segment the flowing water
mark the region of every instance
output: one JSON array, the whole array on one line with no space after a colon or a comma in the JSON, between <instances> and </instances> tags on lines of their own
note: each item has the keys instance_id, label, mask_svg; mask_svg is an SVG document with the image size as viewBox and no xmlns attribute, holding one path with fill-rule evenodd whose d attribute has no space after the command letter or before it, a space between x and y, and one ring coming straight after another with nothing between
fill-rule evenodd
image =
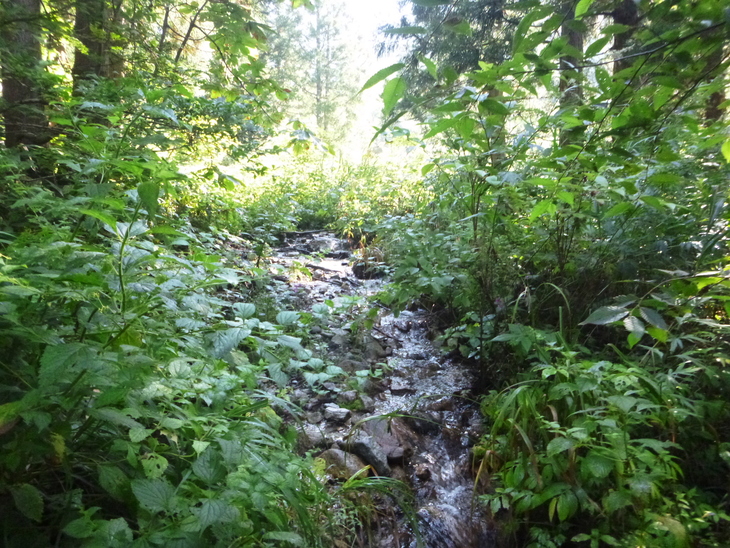
<instances>
[{"instance_id":1,"label":"flowing water","mask_svg":"<svg viewBox=\"0 0 730 548\"><path fill-rule=\"evenodd\" d=\"M370 359L371 363L385 364L383 378L379 379L371 398L363 397L364 408L344 420L330 420L326 406L335 406L347 392L335 383L325 383L333 397L313 396L302 387L299 392L304 409L308 409L306 427L322 432L322 438L311 442L311 446L332 447L357 452L349 441L362 430L367 432L362 454L366 463L410 484L414 492L420 533L425 548L488 548L496 545L488 517L475 495L470 449L482 433L481 419L472 391L475 381L474 373L462 363L445 358L429 337L429 313L422 311L403 311L397 318L391 313L381 313L374 329L359 346L374 350L369 357L356 356L351 351L359 345L347 330L335 327L322 335L323 341L329 340L332 361L358 364L351 358ZM313 272L313 280L289 281L280 276L283 290L309 306L330 299L340 302L352 295L369 295L385 287L381 280L358 280L353 275L345 244L329 233L293 237L276 252L273 263L286 272L303 266ZM382 548L417 548L417 540L401 521L400 530L381 535L373 545ZM388 452L388 464L371 454L371 447ZM317 252L319 260L311 258L312 252ZM370 419L384 415L380 421Z\"/></svg>"}]
</instances>

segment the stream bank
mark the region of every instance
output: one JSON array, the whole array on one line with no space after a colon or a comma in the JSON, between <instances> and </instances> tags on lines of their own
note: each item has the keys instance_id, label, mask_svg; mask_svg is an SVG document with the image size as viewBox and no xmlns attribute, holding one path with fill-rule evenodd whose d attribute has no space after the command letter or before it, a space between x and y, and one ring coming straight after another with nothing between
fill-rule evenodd
<instances>
[{"instance_id":1,"label":"stream bank","mask_svg":"<svg viewBox=\"0 0 730 548\"><path fill-rule=\"evenodd\" d=\"M304 376L292 379L287 389L288 399L303 411L298 421L300 450L321 459L332 482L346 480L367 464L374 474L400 480L412 488L420 534L425 548L486 548L496 545L496 535L475 495L470 449L483 433L481 414L472 391L477 377L466 365L444 357L431 340L428 314L425 310L405 311L397 317L387 310L368 315L365 299L386 287L382 279L360 279L353 274L351 253L345 241L324 233L291 234L269 259L276 297L291 307L320 316L326 308L337 312L309 328L309 337L326 362L334 364L323 377ZM382 548L415 548L418 544L416 535L408 526L402 509L386 505L378 509L398 519L383 522L358 545Z\"/></svg>"}]
</instances>

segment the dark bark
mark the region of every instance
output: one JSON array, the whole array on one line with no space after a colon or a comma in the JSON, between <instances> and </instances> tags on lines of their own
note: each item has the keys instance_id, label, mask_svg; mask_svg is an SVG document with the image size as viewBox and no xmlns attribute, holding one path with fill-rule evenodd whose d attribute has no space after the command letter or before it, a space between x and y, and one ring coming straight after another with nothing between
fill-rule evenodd
<instances>
[{"instance_id":1,"label":"dark bark","mask_svg":"<svg viewBox=\"0 0 730 548\"><path fill-rule=\"evenodd\" d=\"M113 27L121 17L121 0L109 3L105 0L76 0L76 15L74 29L75 36L83 45L86 51L79 49L75 50L74 64L72 71L74 83L74 90L78 90L79 83L93 77L109 77L114 78L120 76L123 69L123 57L113 52L113 47L119 45L112 40Z\"/></svg>"},{"instance_id":2,"label":"dark bark","mask_svg":"<svg viewBox=\"0 0 730 548\"><path fill-rule=\"evenodd\" d=\"M614 74L631 66L633 59L628 58L624 58L625 50L629 47L631 39L638 26L639 20L639 14L637 6L634 0L622 0L610 15L612 15L614 24L620 24L629 27L625 32L619 33L614 36L613 50L619 51L619 58L614 63Z\"/></svg>"},{"instance_id":3,"label":"dark bark","mask_svg":"<svg viewBox=\"0 0 730 548\"><path fill-rule=\"evenodd\" d=\"M5 143L7 147L16 147L24 145L43 145L51 139L48 121L45 111L46 102L43 96L41 84L43 73L40 37L42 28L41 19L41 0L3 0L2 5L5 24L0 26L0 40L2 40L2 79L3 115L5 128Z\"/></svg>"},{"instance_id":4,"label":"dark bark","mask_svg":"<svg viewBox=\"0 0 730 548\"><path fill-rule=\"evenodd\" d=\"M705 107L704 118L705 125L709 125L722 119L723 111L720 106L726 100L725 87L725 73L723 65L724 59L724 43L720 39L707 57L706 70L711 74L716 74L713 84L717 86L717 90L712 93L708 99Z\"/></svg>"},{"instance_id":5,"label":"dark bark","mask_svg":"<svg viewBox=\"0 0 730 548\"><path fill-rule=\"evenodd\" d=\"M561 110L572 110L581 104L583 99L582 79L582 60L584 45L584 38L582 28L583 23L574 19L575 6L573 2L568 1L563 3L562 7L564 15L563 23L561 27L561 36L567 39L567 45L570 49L567 54L560 57L560 91L561 95L560 102ZM560 138L560 146L579 140L583 134L583 127L576 127L561 131Z\"/></svg>"}]
</instances>

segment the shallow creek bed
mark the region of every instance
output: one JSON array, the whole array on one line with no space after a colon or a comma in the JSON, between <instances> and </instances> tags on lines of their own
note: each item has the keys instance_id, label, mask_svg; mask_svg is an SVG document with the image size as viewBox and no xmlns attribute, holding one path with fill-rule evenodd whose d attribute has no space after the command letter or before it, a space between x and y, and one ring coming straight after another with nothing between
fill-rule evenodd
<instances>
[{"instance_id":1,"label":"shallow creek bed","mask_svg":"<svg viewBox=\"0 0 730 548\"><path fill-rule=\"evenodd\" d=\"M397 317L385 309L369 317L375 323L366 330L365 298L386 287L382 280L359 280L353 275L349 250L345 243L328 232L293 236L274 252L268 264L272 271L277 298L294 309L321 315L325 308L334 311L323 321L309 328L311 340L322 352L323 361L335 364L321 377L294 376L284 394L300 411L290 417L300 429L299 449L321 459L333 484L347 479L369 464L371 474L391 477L410 485L415 497L415 508L422 544L427 548L485 548L496 545L487 515L474 496L474 479L470 449L482 433L481 419L471 391L475 376L465 365L443 357L430 339L427 311L405 311ZM396 518L378 520L373 533L347 545L389 548L416 548L417 538L400 509L381 501L380 512Z\"/></svg>"}]
</instances>

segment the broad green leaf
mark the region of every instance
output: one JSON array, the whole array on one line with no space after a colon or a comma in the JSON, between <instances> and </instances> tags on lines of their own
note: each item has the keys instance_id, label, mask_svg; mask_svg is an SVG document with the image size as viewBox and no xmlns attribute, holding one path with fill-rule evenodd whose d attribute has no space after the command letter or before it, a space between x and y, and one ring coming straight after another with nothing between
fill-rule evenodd
<instances>
[{"instance_id":1,"label":"broad green leaf","mask_svg":"<svg viewBox=\"0 0 730 548\"><path fill-rule=\"evenodd\" d=\"M143 425L131 418L126 414L117 409L109 407L104 408L90 410L90 415L99 420L131 429L134 428L143 428Z\"/></svg>"},{"instance_id":2,"label":"broad green leaf","mask_svg":"<svg viewBox=\"0 0 730 548\"><path fill-rule=\"evenodd\" d=\"M625 413L628 413L638 400L632 396L620 395L614 395L606 398L610 403Z\"/></svg>"},{"instance_id":3,"label":"broad green leaf","mask_svg":"<svg viewBox=\"0 0 730 548\"><path fill-rule=\"evenodd\" d=\"M626 491L613 491L603 498L602 504L607 513L610 514L632 504L632 496Z\"/></svg>"},{"instance_id":4,"label":"broad green leaf","mask_svg":"<svg viewBox=\"0 0 730 548\"><path fill-rule=\"evenodd\" d=\"M574 443L571 439L561 436L554 438L548 443L547 450L547 455L551 457L568 450L574 446Z\"/></svg>"},{"instance_id":5,"label":"broad green leaf","mask_svg":"<svg viewBox=\"0 0 730 548\"><path fill-rule=\"evenodd\" d=\"M419 59L425 66L429 74L436 80L438 80L438 72L437 65L430 59L420 55Z\"/></svg>"},{"instance_id":6,"label":"broad green leaf","mask_svg":"<svg viewBox=\"0 0 730 548\"><path fill-rule=\"evenodd\" d=\"M372 87L389 76L405 67L405 64L401 63L396 63L379 71L368 79L358 93L360 93L363 91Z\"/></svg>"},{"instance_id":7,"label":"broad green leaf","mask_svg":"<svg viewBox=\"0 0 730 548\"><path fill-rule=\"evenodd\" d=\"M623 322L626 329L631 332L635 334L639 337L645 333L645 326L643 322L638 318L634 316L629 315L624 318Z\"/></svg>"},{"instance_id":8,"label":"broad green leaf","mask_svg":"<svg viewBox=\"0 0 730 548\"><path fill-rule=\"evenodd\" d=\"M647 332L651 337L660 342L665 343L669 340L669 334L666 330L656 327L652 326L647 328Z\"/></svg>"},{"instance_id":9,"label":"broad green leaf","mask_svg":"<svg viewBox=\"0 0 730 548\"><path fill-rule=\"evenodd\" d=\"M148 453L142 461L142 464L146 477L150 479L156 479L161 477L167 469L169 465L169 463L165 457L156 453Z\"/></svg>"},{"instance_id":10,"label":"broad green leaf","mask_svg":"<svg viewBox=\"0 0 730 548\"><path fill-rule=\"evenodd\" d=\"M471 36L473 32L467 20L461 19L462 20L452 21L448 20L444 22L444 27L453 32L462 35L467 36Z\"/></svg>"},{"instance_id":11,"label":"broad green leaf","mask_svg":"<svg viewBox=\"0 0 730 548\"><path fill-rule=\"evenodd\" d=\"M557 211L557 207L552 200L547 199L539 202L535 206L530 214L529 219L532 221L544 214L552 214Z\"/></svg>"},{"instance_id":12,"label":"broad green leaf","mask_svg":"<svg viewBox=\"0 0 730 548\"><path fill-rule=\"evenodd\" d=\"M578 499L572 491L567 491L559 496L557 506L557 512L560 521L564 521L573 516L578 509Z\"/></svg>"},{"instance_id":13,"label":"broad green leaf","mask_svg":"<svg viewBox=\"0 0 730 548\"><path fill-rule=\"evenodd\" d=\"M130 429L129 434L130 440L134 443L138 443L142 441L151 435L155 431L151 429L137 427Z\"/></svg>"},{"instance_id":14,"label":"broad green leaf","mask_svg":"<svg viewBox=\"0 0 730 548\"><path fill-rule=\"evenodd\" d=\"M730 140L724 143L721 148L721 151L726 161L726 162L730 163Z\"/></svg>"},{"instance_id":15,"label":"broad green leaf","mask_svg":"<svg viewBox=\"0 0 730 548\"><path fill-rule=\"evenodd\" d=\"M200 521L201 531L216 523L229 523L239 519L240 513L238 509L225 501L212 499L205 499L200 508L194 510Z\"/></svg>"},{"instance_id":16,"label":"broad green leaf","mask_svg":"<svg viewBox=\"0 0 730 548\"><path fill-rule=\"evenodd\" d=\"M407 27L402 27L385 30L383 34L408 35L417 35L424 34L428 31L424 28L419 26L405 26Z\"/></svg>"},{"instance_id":17,"label":"broad green leaf","mask_svg":"<svg viewBox=\"0 0 730 548\"><path fill-rule=\"evenodd\" d=\"M588 318L579 324L580 325L592 324L599 325L603 325L615 322L621 320L630 313L625 308L614 306L606 306L598 309L591 313Z\"/></svg>"},{"instance_id":18,"label":"broad green leaf","mask_svg":"<svg viewBox=\"0 0 730 548\"><path fill-rule=\"evenodd\" d=\"M603 216L604 219L620 215L626 212L632 208L632 205L628 202L620 202L609 209Z\"/></svg>"},{"instance_id":19,"label":"broad green leaf","mask_svg":"<svg viewBox=\"0 0 730 548\"><path fill-rule=\"evenodd\" d=\"M40 522L43 516L44 504L43 498L40 491L35 487L27 483L10 487L10 491L17 509L25 516L33 521Z\"/></svg>"},{"instance_id":20,"label":"broad green leaf","mask_svg":"<svg viewBox=\"0 0 730 548\"><path fill-rule=\"evenodd\" d=\"M304 540L301 536L296 533L283 531L272 531L274 532L269 532L263 535L263 540L273 540L286 542L293 545L298 546L304 546ZM417 0L412 0L415 2Z\"/></svg>"},{"instance_id":21,"label":"broad green leaf","mask_svg":"<svg viewBox=\"0 0 730 548\"><path fill-rule=\"evenodd\" d=\"M474 130L476 123L474 119L469 117L461 117L456 127L459 134L465 141L470 138Z\"/></svg>"},{"instance_id":22,"label":"broad green leaf","mask_svg":"<svg viewBox=\"0 0 730 548\"><path fill-rule=\"evenodd\" d=\"M581 471L587 471L593 478L605 478L614 470L614 464L611 459L600 454L595 451L590 451L586 457L580 461Z\"/></svg>"},{"instance_id":23,"label":"broad green leaf","mask_svg":"<svg viewBox=\"0 0 730 548\"><path fill-rule=\"evenodd\" d=\"M668 327L666 323L660 314L655 310L651 308L645 307L641 307L640 312L641 316L651 325L662 330L667 331Z\"/></svg>"},{"instance_id":24,"label":"broad green leaf","mask_svg":"<svg viewBox=\"0 0 730 548\"><path fill-rule=\"evenodd\" d=\"M137 192L142 205L152 218L156 213L158 208L158 201L160 190L159 182L150 180L148 180L139 184L137 188Z\"/></svg>"},{"instance_id":25,"label":"broad green leaf","mask_svg":"<svg viewBox=\"0 0 730 548\"><path fill-rule=\"evenodd\" d=\"M117 233L117 221L112 217L104 212L93 210L83 209L78 210L83 214L93 217L99 220L108 225L113 233Z\"/></svg>"},{"instance_id":26,"label":"broad green leaf","mask_svg":"<svg viewBox=\"0 0 730 548\"><path fill-rule=\"evenodd\" d=\"M251 303L235 303L232 307L238 318L246 319L252 317L256 311L256 306Z\"/></svg>"},{"instance_id":27,"label":"broad green leaf","mask_svg":"<svg viewBox=\"0 0 730 548\"><path fill-rule=\"evenodd\" d=\"M207 441L195 440L193 442L193 448L196 453L199 454L203 453L210 445L210 442Z\"/></svg>"},{"instance_id":28,"label":"broad green leaf","mask_svg":"<svg viewBox=\"0 0 730 548\"><path fill-rule=\"evenodd\" d=\"M545 5L532 9L522 18L515 31L513 38L513 54L523 51L523 44L527 35L530 30L533 23L549 15L553 8Z\"/></svg>"},{"instance_id":29,"label":"broad green leaf","mask_svg":"<svg viewBox=\"0 0 730 548\"><path fill-rule=\"evenodd\" d=\"M454 127L458 123L459 119L457 118L447 118L440 120L434 125L431 128L424 136L423 139L428 139L446 130Z\"/></svg>"},{"instance_id":30,"label":"broad green leaf","mask_svg":"<svg viewBox=\"0 0 730 548\"><path fill-rule=\"evenodd\" d=\"M167 480L161 479L138 479L131 482L132 490L137 500L142 507L152 512L161 512L169 509L175 492L174 488Z\"/></svg>"},{"instance_id":31,"label":"broad green leaf","mask_svg":"<svg viewBox=\"0 0 730 548\"><path fill-rule=\"evenodd\" d=\"M585 58L589 58L600 53L609 42L614 38L610 36L605 36L598 39L589 45L586 49L584 54Z\"/></svg>"},{"instance_id":32,"label":"broad green leaf","mask_svg":"<svg viewBox=\"0 0 730 548\"><path fill-rule=\"evenodd\" d=\"M177 236L185 238L189 238L190 236L175 229L169 226L163 225L159 225L152 228L148 229L148 232L154 234L159 234Z\"/></svg>"},{"instance_id":33,"label":"broad green leaf","mask_svg":"<svg viewBox=\"0 0 730 548\"><path fill-rule=\"evenodd\" d=\"M210 485L213 485L223 480L226 474L225 466L223 466L222 459L219 452L210 447L198 457L192 467L193 471L198 478Z\"/></svg>"},{"instance_id":34,"label":"broad green leaf","mask_svg":"<svg viewBox=\"0 0 730 548\"><path fill-rule=\"evenodd\" d=\"M398 77L389 81L386 85L381 96L383 101L383 112L385 116L388 116L392 111L400 99L404 96L407 85L406 80L402 77Z\"/></svg>"},{"instance_id":35,"label":"broad green leaf","mask_svg":"<svg viewBox=\"0 0 730 548\"><path fill-rule=\"evenodd\" d=\"M593 4L594 0L581 0L576 4L575 13L575 18L579 18L587 12L592 4Z\"/></svg>"},{"instance_id":36,"label":"broad green leaf","mask_svg":"<svg viewBox=\"0 0 730 548\"><path fill-rule=\"evenodd\" d=\"M281 335L277 337L277 342L283 346L290 348L294 350L297 350L302 348L301 344L301 340L302 339L287 335Z\"/></svg>"},{"instance_id":37,"label":"broad green leaf","mask_svg":"<svg viewBox=\"0 0 730 548\"><path fill-rule=\"evenodd\" d=\"M277 323L283 326L287 326L295 324L299 320L300 316L297 312L289 311L282 311L277 314L276 319Z\"/></svg>"},{"instance_id":38,"label":"broad green leaf","mask_svg":"<svg viewBox=\"0 0 730 548\"><path fill-rule=\"evenodd\" d=\"M247 328L239 327L213 332L212 336L214 356L218 358L222 358L230 351L238 347L239 344L251 334L251 330Z\"/></svg>"},{"instance_id":39,"label":"broad green leaf","mask_svg":"<svg viewBox=\"0 0 730 548\"><path fill-rule=\"evenodd\" d=\"M19 401L1 404L0 407L0 435L1 435L11 430L19 420L20 412L23 408L23 404Z\"/></svg>"},{"instance_id":40,"label":"broad green leaf","mask_svg":"<svg viewBox=\"0 0 730 548\"><path fill-rule=\"evenodd\" d=\"M649 206L660 211L665 211L668 205L666 201L656 196L646 195L641 196L640 200Z\"/></svg>"},{"instance_id":41,"label":"broad green leaf","mask_svg":"<svg viewBox=\"0 0 730 548\"><path fill-rule=\"evenodd\" d=\"M575 196L572 192L562 191L557 193L557 197L564 202L569 205L572 206L574 205Z\"/></svg>"},{"instance_id":42,"label":"broad green leaf","mask_svg":"<svg viewBox=\"0 0 730 548\"><path fill-rule=\"evenodd\" d=\"M508 108L501 102L497 100L492 98L486 97L479 101L480 108L484 109L495 114L502 115L508 115L510 112Z\"/></svg>"},{"instance_id":43,"label":"broad green leaf","mask_svg":"<svg viewBox=\"0 0 730 548\"><path fill-rule=\"evenodd\" d=\"M130 481L121 469L116 466L103 465L98 467L99 485L114 498L118 500L123 500L129 491Z\"/></svg>"}]
</instances>

